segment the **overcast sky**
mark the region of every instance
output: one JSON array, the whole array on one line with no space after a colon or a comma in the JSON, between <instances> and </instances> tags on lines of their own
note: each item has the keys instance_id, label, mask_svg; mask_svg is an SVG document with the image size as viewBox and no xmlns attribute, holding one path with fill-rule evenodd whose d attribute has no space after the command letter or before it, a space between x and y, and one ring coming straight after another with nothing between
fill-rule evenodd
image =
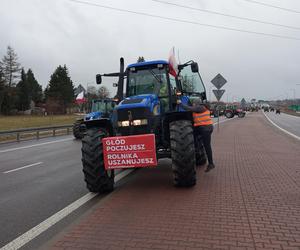
<instances>
[{"instance_id":1,"label":"overcast sky","mask_svg":"<svg viewBox=\"0 0 300 250\"><path fill-rule=\"evenodd\" d=\"M222 88L226 89L223 100L240 100L243 96L248 100L252 98L263 99L283 99L287 97L292 98L295 90L296 96L300 99L300 80L300 0L262 0L261 2L299 11L295 13L259 5L245 0L161 0L188 6L275 23L298 27L299 29L291 29L235 19L163 4L149 0L81 0L88 2L127 10L211 25L297 38L298 40L285 39L245 33L192 24L178 22L77 3L69 0L0 0L0 57L3 58L8 45L12 46L19 57L19 61L25 69L31 68L40 84L44 87L48 84L50 76L58 65L66 64L69 69L74 85L95 85L95 75L99 73L117 71L119 67L119 58L123 56L126 64L135 62L139 56L144 56L146 60L166 59L173 45L179 52L181 63L193 59L199 63L201 74L208 92L212 89L211 79L220 72L229 82ZM115 90L109 82L104 83L114 94Z\"/></svg>"}]
</instances>

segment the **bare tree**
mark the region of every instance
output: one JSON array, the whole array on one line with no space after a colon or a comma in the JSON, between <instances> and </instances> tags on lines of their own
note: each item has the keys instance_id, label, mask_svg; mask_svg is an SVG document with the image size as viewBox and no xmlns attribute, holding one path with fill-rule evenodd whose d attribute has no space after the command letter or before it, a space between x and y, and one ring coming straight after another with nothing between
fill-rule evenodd
<instances>
[{"instance_id":1,"label":"bare tree","mask_svg":"<svg viewBox=\"0 0 300 250\"><path fill-rule=\"evenodd\" d=\"M108 88L104 86L101 86L98 90L98 94L99 98L108 98L110 94Z\"/></svg>"},{"instance_id":2,"label":"bare tree","mask_svg":"<svg viewBox=\"0 0 300 250\"><path fill-rule=\"evenodd\" d=\"M20 63L17 62L18 58L17 54L14 51L9 45L7 48L7 54L5 55L0 63L0 67L2 72L3 72L4 78L9 87L11 87L15 85L15 79L19 79L20 77L20 72L21 70Z\"/></svg>"},{"instance_id":3,"label":"bare tree","mask_svg":"<svg viewBox=\"0 0 300 250\"><path fill-rule=\"evenodd\" d=\"M87 98L89 101L93 99L97 99L98 97L97 88L94 86L88 86L87 89Z\"/></svg>"}]
</instances>

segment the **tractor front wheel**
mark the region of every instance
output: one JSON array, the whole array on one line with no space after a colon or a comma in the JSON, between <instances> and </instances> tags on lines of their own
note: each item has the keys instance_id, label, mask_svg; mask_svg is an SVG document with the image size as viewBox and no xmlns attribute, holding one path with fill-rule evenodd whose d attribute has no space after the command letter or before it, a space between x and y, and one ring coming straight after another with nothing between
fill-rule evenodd
<instances>
[{"instance_id":1,"label":"tractor front wheel","mask_svg":"<svg viewBox=\"0 0 300 250\"><path fill-rule=\"evenodd\" d=\"M177 121L170 122L170 138L171 150L172 166L174 177L174 185L181 187L187 187L194 186L196 183L195 155L195 148L193 131L193 127L191 121L187 120L181 120Z\"/></svg>"},{"instance_id":2,"label":"tractor front wheel","mask_svg":"<svg viewBox=\"0 0 300 250\"><path fill-rule=\"evenodd\" d=\"M76 139L82 139L84 135L80 130L80 125L81 127L82 120L77 120L73 125L73 134Z\"/></svg>"},{"instance_id":3,"label":"tractor front wheel","mask_svg":"<svg viewBox=\"0 0 300 250\"><path fill-rule=\"evenodd\" d=\"M92 192L97 192L101 193L108 192L112 191L114 187L114 171L112 170L107 171L104 166L102 138L107 137L108 135L107 131L103 130L99 128L91 128L87 130L87 131L82 141L82 160L84 177L88 190Z\"/></svg>"}]
</instances>

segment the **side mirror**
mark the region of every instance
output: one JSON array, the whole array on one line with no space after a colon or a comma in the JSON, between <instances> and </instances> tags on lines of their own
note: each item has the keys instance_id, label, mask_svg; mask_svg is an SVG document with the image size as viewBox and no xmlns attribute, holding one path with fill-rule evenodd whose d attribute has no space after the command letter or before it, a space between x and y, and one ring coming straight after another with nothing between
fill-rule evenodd
<instances>
[{"instance_id":1,"label":"side mirror","mask_svg":"<svg viewBox=\"0 0 300 250\"><path fill-rule=\"evenodd\" d=\"M96 82L98 85L102 83L102 78L100 74L97 74L96 77Z\"/></svg>"},{"instance_id":2,"label":"side mirror","mask_svg":"<svg viewBox=\"0 0 300 250\"><path fill-rule=\"evenodd\" d=\"M177 67L180 72L184 67L184 65L178 64Z\"/></svg>"},{"instance_id":3,"label":"side mirror","mask_svg":"<svg viewBox=\"0 0 300 250\"><path fill-rule=\"evenodd\" d=\"M193 73L195 73L199 72L199 68L197 63L195 62L194 61L191 65L191 69Z\"/></svg>"},{"instance_id":4,"label":"side mirror","mask_svg":"<svg viewBox=\"0 0 300 250\"><path fill-rule=\"evenodd\" d=\"M113 87L118 87L118 83L113 83Z\"/></svg>"}]
</instances>

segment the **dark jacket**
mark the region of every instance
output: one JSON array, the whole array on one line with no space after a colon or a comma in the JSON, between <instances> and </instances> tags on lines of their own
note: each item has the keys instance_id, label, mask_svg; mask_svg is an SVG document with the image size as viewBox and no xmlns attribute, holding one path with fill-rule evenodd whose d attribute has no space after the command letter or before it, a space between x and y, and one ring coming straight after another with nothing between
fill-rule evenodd
<instances>
[{"instance_id":1,"label":"dark jacket","mask_svg":"<svg viewBox=\"0 0 300 250\"><path fill-rule=\"evenodd\" d=\"M207 104L203 104L192 106L186 105L182 103L181 104L182 106L185 110L197 113L202 113L206 111L207 110L209 110L209 105Z\"/></svg>"}]
</instances>

